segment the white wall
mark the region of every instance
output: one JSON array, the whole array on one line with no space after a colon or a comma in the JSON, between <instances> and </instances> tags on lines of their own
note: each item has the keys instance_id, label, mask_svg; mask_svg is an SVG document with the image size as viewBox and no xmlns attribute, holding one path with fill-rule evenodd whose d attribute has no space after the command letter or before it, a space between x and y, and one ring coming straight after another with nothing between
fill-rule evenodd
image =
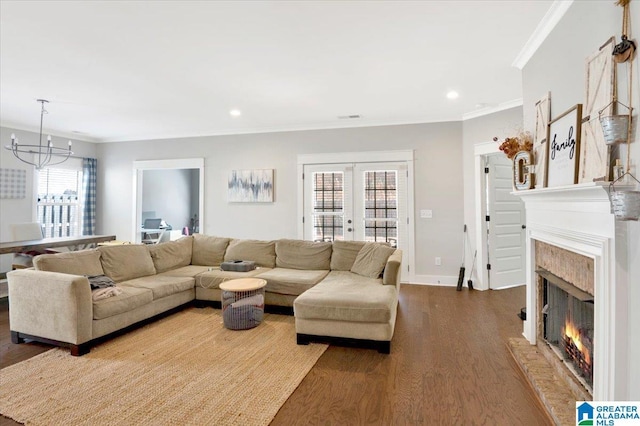
<instances>
[{"instance_id":1,"label":"white wall","mask_svg":"<svg viewBox=\"0 0 640 426\"><path fill-rule=\"evenodd\" d=\"M367 151L402 150L415 149L415 209L433 209L433 219L420 219L416 212L416 274L420 276L439 277L455 282L461 256L460 248L463 219L463 191L461 163L462 147L462 124L458 122L443 123L240 135L99 144L97 148L102 166L99 171L98 190L100 207L97 220L99 233L115 233L120 239L127 239L132 232L132 161L177 158L205 157L205 228L202 232L213 235L262 239L293 238L297 236L297 154ZM230 169L275 169L275 202L266 204L227 203L227 180ZM442 257L442 266L434 266L435 256Z\"/></svg>"},{"instance_id":2,"label":"white wall","mask_svg":"<svg viewBox=\"0 0 640 426\"><path fill-rule=\"evenodd\" d=\"M10 224L25 222L35 221L35 206L37 202L34 186L35 168L16 159L12 153L3 147L10 144L10 137L13 132L21 143L38 145L39 134L10 128L0 128L0 167L27 170L27 187L26 198L20 199L0 199L0 241L12 241ZM73 151L75 156L96 158L96 144L73 140ZM10 271L12 255L0 255L0 271ZM51 135L54 146L67 147L68 140ZM98 161L98 170L102 167Z\"/></svg>"},{"instance_id":3,"label":"white wall","mask_svg":"<svg viewBox=\"0 0 640 426\"><path fill-rule=\"evenodd\" d=\"M615 35L619 42L622 13L622 9L609 0L604 1L575 1L566 14L528 63L523 70L524 123L526 128L530 130L534 127L535 114L534 107L536 101L549 91L551 92L552 117L556 116L574 105L585 101L585 59L597 50L610 37ZM640 358L640 334L633 325L640 324L640 310L637 306L640 301L640 237L640 222L630 222L622 225L627 230L628 245L627 249L630 283L628 294L629 353L626 358L629 362L628 371L629 377L640 378L640 364L635 361ZM640 159L640 147L638 139L638 113L640 106L640 65L637 52L634 62L634 92L632 100L635 111L633 119L635 126L635 139L632 143L631 157L637 173ZM620 101L628 105L626 64L618 65L618 92ZM630 2L632 22L636 32L631 38L638 39L637 27L640 23L640 2ZM628 400L640 400L640 380L629 380ZM625 163L626 159L626 147L621 149Z\"/></svg>"}]
</instances>

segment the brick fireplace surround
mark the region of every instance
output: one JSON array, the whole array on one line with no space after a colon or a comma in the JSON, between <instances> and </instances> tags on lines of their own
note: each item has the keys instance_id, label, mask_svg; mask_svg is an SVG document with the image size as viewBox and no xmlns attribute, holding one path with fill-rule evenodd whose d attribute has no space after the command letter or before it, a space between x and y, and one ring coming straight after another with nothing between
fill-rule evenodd
<instances>
[{"instance_id":1,"label":"brick fireplace surround","mask_svg":"<svg viewBox=\"0 0 640 426\"><path fill-rule=\"evenodd\" d=\"M527 318L524 322L523 336L530 345L536 345L539 339L538 286L538 277L536 273L536 246L538 250L553 246L584 256L593 261L593 291L595 303L594 316L594 331L593 400L603 401L621 399L629 384L626 335L628 331L627 299L629 284L627 258L627 236L624 229L610 212L607 184L596 182L553 188L547 188L517 192L525 204L526 212L526 240ZM545 403L545 395L540 397Z\"/></svg>"}]
</instances>

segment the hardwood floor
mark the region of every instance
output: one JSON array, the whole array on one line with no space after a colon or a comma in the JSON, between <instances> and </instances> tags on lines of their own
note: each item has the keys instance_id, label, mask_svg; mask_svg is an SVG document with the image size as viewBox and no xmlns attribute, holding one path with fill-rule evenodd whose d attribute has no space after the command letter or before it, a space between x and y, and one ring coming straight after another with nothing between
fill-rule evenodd
<instances>
[{"instance_id":1,"label":"hardwood floor","mask_svg":"<svg viewBox=\"0 0 640 426\"><path fill-rule=\"evenodd\" d=\"M552 423L509 353L506 344L508 337L521 337L522 323L516 315L525 303L525 287L496 291L457 291L450 287L402 285L397 324L389 356L369 349L330 347L279 411L272 425L432 425L490 424L495 425L547 425ZM33 343L15 345L10 342L7 302L0 302L0 367L11 365L47 350L49 346ZM18 424L0 416L0 424L13 425Z\"/></svg>"}]
</instances>

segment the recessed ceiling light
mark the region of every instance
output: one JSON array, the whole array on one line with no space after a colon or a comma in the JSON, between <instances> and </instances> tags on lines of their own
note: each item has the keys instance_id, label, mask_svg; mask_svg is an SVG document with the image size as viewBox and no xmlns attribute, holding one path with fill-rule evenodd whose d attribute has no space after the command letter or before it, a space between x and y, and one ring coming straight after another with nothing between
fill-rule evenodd
<instances>
[{"instance_id":1,"label":"recessed ceiling light","mask_svg":"<svg viewBox=\"0 0 640 426\"><path fill-rule=\"evenodd\" d=\"M236 109L233 109L229 111L229 114L233 117L238 117L242 114L240 110Z\"/></svg>"},{"instance_id":2,"label":"recessed ceiling light","mask_svg":"<svg viewBox=\"0 0 640 426\"><path fill-rule=\"evenodd\" d=\"M446 95L447 98L450 99L457 99L459 96L458 92L454 91L449 91Z\"/></svg>"}]
</instances>

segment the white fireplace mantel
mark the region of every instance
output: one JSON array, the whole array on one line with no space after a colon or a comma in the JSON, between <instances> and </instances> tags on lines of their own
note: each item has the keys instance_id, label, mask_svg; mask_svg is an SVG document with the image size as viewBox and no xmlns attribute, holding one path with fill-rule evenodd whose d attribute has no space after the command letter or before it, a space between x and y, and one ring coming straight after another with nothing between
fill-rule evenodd
<instances>
[{"instance_id":1,"label":"white fireplace mantel","mask_svg":"<svg viewBox=\"0 0 640 426\"><path fill-rule=\"evenodd\" d=\"M595 182L566 186L513 192L524 201L526 212L526 247L527 319L524 323L524 336L532 344L536 344L537 332L537 279L535 271L535 241L541 241L590 258L594 260L594 338L595 346L593 355L594 363L593 399L601 401L623 399L628 388L627 332L628 328L627 296L628 292L627 241L625 230L611 213L608 193L609 183Z\"/></svg>"}]
</instances>

